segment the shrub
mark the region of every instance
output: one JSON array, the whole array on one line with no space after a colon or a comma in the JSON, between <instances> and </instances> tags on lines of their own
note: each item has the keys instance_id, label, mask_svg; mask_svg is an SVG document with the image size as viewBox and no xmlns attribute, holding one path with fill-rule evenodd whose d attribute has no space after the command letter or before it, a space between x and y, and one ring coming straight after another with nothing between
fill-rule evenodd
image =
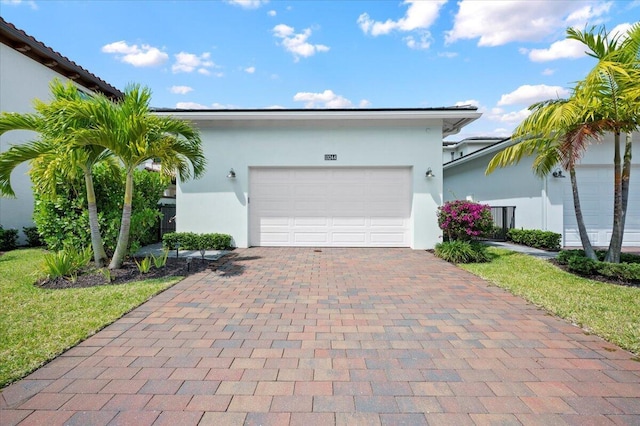
<instances>
[{"instance_id":1,"label":"shrub","mask_svg":"<svg viewBox=\"0 0 640 426\"><path fill-rule=\"evenodd\" d=\"M51 279L62 277L66 277L74 279L78 272L88 264L92 257L92 252L90 248L85 248L77 249L74 247L68 247L60 251L53 253L44 254L44 262L42 268L43 272Z\"/></svg>"},{"instance_id":2,"label":"shrub","mask_svg":"<svg viewBox=\"0 0 640 426\"><path fill-rule=\"evenodd\" d=\"M81 247L90 245L90 233L84 180L80 175L78 178L61 180L56 186L56 192L54 196L34 187L35 206L34 211L34 221L42 238L50 250L60 250L67 246ZM132 204L130 239L130 246L134 248L154 242L158 240L158 229L161 215L156 205L166 185L160 174L137 169L134 173L134 192ZM115 248L120 227L124 189L124 177L121 170L109 168L104 165L97 165L93 172L100 228L106 252L111 254Z\"/></svg>"},{"instance_id":3,"label":"shrub","mask_svg":"<svg viewBox=\"0 0 640 426\"><path fill-rule=\"evenodd\" d=\"M438 225L444 232L449 240L470 240L474 237L484 236L492 231L494 226L490 206L463 200L457 200L455 201L446 202L440 207L438 207Z\"/></svg>"},{"instance_id":4,"label":"shrub","mask_svg":"<svg viewBox=\"0 0 640 426\"><path fill-rule=\"evenodd\" d=\"M14 229L4 229L0 225L0 251L7 251L15 249L17 245L18 230Z\"/></svg>"},{"instance_id":5,"label":"shrub","mask_svg":"<svg viewBox=\"0 0 640 426\"><path fill-rule=\"evenodd\" d=\"M36 226L30 227L23 227L23 232L27 239L27 243L28 247L39 247L44 245L44 242L41 237Z\"/></svg>"},{"instance_id":6,"label":"shrub","mask_svg":"<svg viewBox=\"0 0 640 426\"><path fill-rule=\"evenodd\" d=\"M479 263L489 261L489 257L486 250L486 246L480 243L466 241L454 240L437 244L435 248L435 256L452 263Z\"/></svg>"},{"instance_id":7,"label":"shrub","mask_svg":"<svg viewBox=\"0 0 640 426\"><path fill-rule=\"evenodd\" d=\"M167 233L163 235L163 248L173 251L178 243L179 248L185 250L198 250L203 249L224 250L232 247L232 237L227 234L220 234L216 233L206 234L198 234L190 232L171 233Z\"/></svg>"},{"instance_id":8,"label":"shrub","mask_svg":"<svg viewBox=\"0 0 640 426\"><path fill-rule=\"evenodd\" d=\"M151 268L152 262L151 258L147 256L139 262L135 259L134 260L137 266L140 273L145 274L149 272Z\"/></svg>"},{"instance_id":9,"label":"shrub","mask_svg":"<svg viewBox=\"0 0 640 426\"><path fill-rule=\"evenodd\" d=\"M156 268L159 269L165 266L168 258L169 251L170 250L167 249L163 250L163 255L159 256L156 256L152 254L151 255L152 260Z\"/></svg>"},{"instance_id":10,"label":"shrub","mask_svg":"<svg viewBox=\"0 0 640 426\"><path fill-rule=\"evenodd\" d=\"M590 275L597 271L598 265L599 262L585 257L579 256L574 256L569 258L567 263L568 269L572 272L582 275Z\"/></svg>"},{"instance_id":11,"label":"shrub","mask_svg":"<svg viewBox=\"0 0 640 426\"><path fill-rule=\"evenodd\" d=\"M605 262L598 262L597 267L597 272L606 277L622 281L640 281L640 263L617 263L617 264Z\"/></svg>"},{"instance_id":12,"label":"shrub","mask_svg":"<svg viewBox=\"0 0 640 426\"><path fill-rule=\"evenodd\" d=\"M556 257L557 262L562 265L567 265L569 260L572 258L577 257L584 257L584 250L574 249L572 250L561 250Z\"/></svg>"},{"instance_id":13,"label":"shrub","mask_svg":"<svg viewBox=\"0 0 640 426\"><path fill-rule=\"evenodd\" d=\"M513 242L540 249L555 250L560 250L561 234L549 231L516 229L510 229L507 234L508 238Z\"/></svg>"}]
</instances>

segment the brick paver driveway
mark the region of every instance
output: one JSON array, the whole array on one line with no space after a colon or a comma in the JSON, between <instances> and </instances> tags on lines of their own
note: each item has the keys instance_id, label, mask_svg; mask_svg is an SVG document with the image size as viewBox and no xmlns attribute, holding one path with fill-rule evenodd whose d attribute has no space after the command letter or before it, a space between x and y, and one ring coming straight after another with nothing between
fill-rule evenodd
<instances>
[{"instance_id":1,"label":"brick paver driveway","mask_svg":"<svg viewBox=\"0 0 640 426\"><path fill-rule=\"evenodd\" d=\"M0 418L2 424L114 424L224 425L243 424L281 425L472 424L640 424L640 364L632 355L424 252L405 249L347 249L256 248L237 250L220 261L215 272L192 276L137 309L25 379L7 388L2 395Z\"/></svg>"}]
</instances>

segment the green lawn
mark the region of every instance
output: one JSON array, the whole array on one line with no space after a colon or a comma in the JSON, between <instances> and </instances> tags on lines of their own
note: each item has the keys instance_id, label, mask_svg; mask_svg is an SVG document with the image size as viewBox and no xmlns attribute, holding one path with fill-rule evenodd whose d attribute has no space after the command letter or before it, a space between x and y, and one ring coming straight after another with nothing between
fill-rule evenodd
<instances>
[{"instance_id":1,"label":"green lawn","mask_svg":"<svg viewBox=\"0 0 640 426\"><path fill-rule=\"evenodd\" d=\"M135 283L78 289L48 290L34 286L37 270L42 262L44 251L36 249L22 249L5 253L0 258L0 388L22 377L117 319L146 300L177 282L180 278L141 281Z\"/></svg>"},{"instance_id":2,"label":"green lawn","mask_svg":"<svg viewBox=\"0 0 640 426\"><path fill-rule=\"evenodd\" d=\"M589 331L636 354L640 353L640 288L615 285L585 279L565 272L546 261L502 249L489 248L490 253L495 257L492 262L481 264L465 264L460 267L541 307L584 328Z\"/></svg>"}]
</instances>

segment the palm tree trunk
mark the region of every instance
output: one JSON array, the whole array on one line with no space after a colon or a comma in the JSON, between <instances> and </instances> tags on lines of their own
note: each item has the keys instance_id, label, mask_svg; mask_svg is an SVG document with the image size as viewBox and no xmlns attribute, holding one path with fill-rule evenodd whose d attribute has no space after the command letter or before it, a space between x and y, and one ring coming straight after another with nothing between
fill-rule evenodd
<instances>
[{"instance_id":1,"label":"palm tree trunk","mask_svg":"<svg viewBox=\"0 0 640 426\"><path fill-rule=\"evenodd\" d=\"M112 259L109 266L109 269L116 269L121 267L128 248L128 244L131 220L133 185L133 169L127 169L126 176L124 202L122 214L121 225L117 245Z\"/></svg>"},{"instance_id":2,"label":"palm tree trunk","mask_svg":"<svg viewBox=\"0 0 640 426\"><path fill-rule=\"evenodd\" d=\"M619 253L621 253L625 227L628 202L632 154L632 132L626 132L625 149L623 160L622 180L621 184L622 210L621 224L620 227L621 237L617 249Z\"/></svg>"},{"instance_id":3,"label":"palm tree trunk","mask_svg":"<svg viewBox=\"0 0 640 426\"><path fill-rule=\"evenodd\" d=\"M573 197L574 208L579 234L585 255L590 259L597 260L597 257L588 236L581 209L575 169L574 167L570 167L569 171Z\"/></svg>"},{"instance_id":4,"label":"palm tree trunk","mask_svg":"<svg viewBox=\"0 0 640 426\"><path fill-rule=\"evenodd\" d=\"M90 231L92 248L94 255L95 266L99 268L103 267L107 260L107 258L102 240L99 226L96 199L91 170L87 169L83 169L85 181L88 207Z\"/></svg>"},{"instance_id":5,"label":"palm tree trunk","mask_svg":"<svg viewBox=\"0 0 640 426\"><path fill-rule=\"evenodd\" d=\"M621 226L623 223L622 219L623 215L622 190L622 172L620 150L620 132L616 130L614 138L614 197L613 220L612 235L608 251L604 260L606 262L619 263L623 234Z\"/></svg>"}]
</instances>

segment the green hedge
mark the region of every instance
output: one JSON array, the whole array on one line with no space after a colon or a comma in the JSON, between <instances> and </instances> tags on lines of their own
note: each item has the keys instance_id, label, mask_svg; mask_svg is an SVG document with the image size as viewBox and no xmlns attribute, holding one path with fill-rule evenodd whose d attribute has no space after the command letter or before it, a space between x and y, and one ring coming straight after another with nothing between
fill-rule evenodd
<instances>
[{"instance_id":1,"label":"green hedge","mask_svg":"<svg viewBox=\"0 0 640 426\"><path fill-rule=\"evenodd\" d=\"M606 254L606 250L597 250L596 254L599 260L597 261L586 258L583 250L563 250L558 255L556 259L559 264L566 265L571 272L584 275L598 274L608 278L626 282L640 282L640 256L624 252L621 256L621 263L611 263L602 261Z\"/></svg>"},{"instance_id":2,"label":"green hedge","mask_svg":"<svg viewBox=\"0 0 640 426\"><path fill-rule=\"evenodd\" d=\"M483 243L458 240L453 241L447 241L436 244L434 254L438 257L450 263L479 263L490 261L486 246Z\"/></svg>"},{"instance_id":3,"label":"green hedge","mask_svg":"<svg viewBox=\"0 0 640 426\"><path fill-rule=\"evenodd\" d=\"M23 232L27 239L27 247L39 247L45 245L45 244L40 235L36 226L30 227L23 227Z\"/></svg>"},{"instance_id":4,"label":"green hedge","mask_svg":"<svg viewBox=\"0 0 640 426\"><path fill-rule=\"evenodd\" d=\"M510 229L507 234L508 239L516 243L536 248L548 250L560 250L561 234L560 234L549 231L517 229Z\"/></svg>"},{"instance_id":5,"label":"green hedge","mask_svg":"<svg viewBox=\"0 0 640 426\"><path fill-rule=\"evenodd\" d=\"M4 229L0 224L0 251L7 251L15 249L17 245L18 230L14 229Z\"/></svg>"},{"instance_id":6,"label":"green hedge","mask_svg":"<svg viewBox=\"0 0 640 426\"><path fill-rule=\"evenodd\" d=\"M211 233L203 234L199 234L188 232L172 233L167 233L163 235L163 247L172 250L176 249L176 244L178 244L180 249L187 250L198 250L203 249L222 250L232 248L232 237L227 234Z\"/></svg>"}]
</instances>

